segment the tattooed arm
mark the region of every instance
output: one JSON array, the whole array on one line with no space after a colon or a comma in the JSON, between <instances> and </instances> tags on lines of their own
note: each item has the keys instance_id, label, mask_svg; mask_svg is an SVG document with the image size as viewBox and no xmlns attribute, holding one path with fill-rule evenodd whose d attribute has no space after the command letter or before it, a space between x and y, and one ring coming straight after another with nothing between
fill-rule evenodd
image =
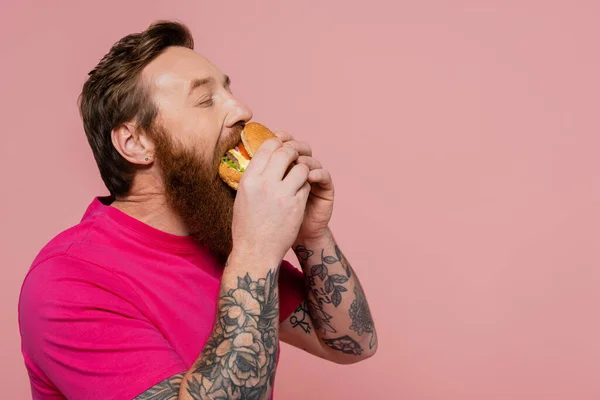
<instances>
[{"instance_id":1,"label":"tattooed arm","mask_svg":"<svg viewBox=\"0 0 600 400\"><path fill-rule=\"evenodd\" d=\"M280 260L250 260L246 252L244 257L231 254L222 277L216 322L212 333L198 359L186 374L181 385L179 399L268 399L271 394L275 374L278 345L279 304L278 295L278 277Z\"/></svg>"},{"instance_id":2,"label":"tattooed arm","mask_svg":"<svg viewBox=\"0 0 600 400\"><path fill-rule=\"evenodd\" d=\"M216 320L212 333L198 358L189 371L174 376L154 386L138 396L136 400L189 400L220 399L225 400L250 399L261 400L270 398L275 374L278 345L278 330L279 316L278 283L279 262L263 260L257 262L231 254L222 277Z\"/></svg>"},{"instance_id":3,"label":"tattooed arm","mask_svg":"<svg viewBox=\"0 0 600 400\"><path fill-rule=\"evenodd\" d=\"M134 400L175 400L179 399L179 392L182 379L185 373L181 373L166 379L137 396Z\"/></svg>"},{"instance_id":4,"label":"tattooed arm","mask_svg":"<svg viewBox=\"0 0 600 400\"><path fill-rule=\"evenodd\" d=\"M377 350L377 335L365 294L355 272L336 244L333 236L329 230L327 237L315 242L298 241L294 244L293 249L298 258L304 273L308 292L306 300L298 307L292 315L283 322L280 328L280 336L281 340L318 356L337 363L346 364L357 362L372 356Z\"/></svg>"}]
</instances>

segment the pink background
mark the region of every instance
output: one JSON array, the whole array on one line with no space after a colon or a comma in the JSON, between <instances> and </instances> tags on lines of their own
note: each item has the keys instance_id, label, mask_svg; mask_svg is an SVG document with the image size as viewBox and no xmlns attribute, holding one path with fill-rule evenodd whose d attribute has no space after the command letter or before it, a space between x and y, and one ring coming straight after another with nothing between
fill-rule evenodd
<instances>
[{"instance_id":1,"label":"pink background","mask_svg":"<svg viewBox=\"0 0 600 400\"><path fill-rule=\"evenodd\" d=\"M598 1L443 1L233 1L222 2L112 1L4 1L1 7L0 107L2 115L0 236L2 275L0 282L0 379L3 398L29 398L28 383L19 350L16 309L20 283L37 251L59 231L77 222L93 195L106 194L83 133L75 102L86 74L120 36L143 29L157 18L178 18L193 28L199 50L233 77L233 89L254 111L256 120L312 143L315 155L331 170L337 188L337 207L332 224L338 240L362 278L379 331L379 354L362 364L339 367L285 346L278 377L278 399L514 399L600 399L600 266L599 92L600 50L599 5Z\"/></svg>"}]
</instances>

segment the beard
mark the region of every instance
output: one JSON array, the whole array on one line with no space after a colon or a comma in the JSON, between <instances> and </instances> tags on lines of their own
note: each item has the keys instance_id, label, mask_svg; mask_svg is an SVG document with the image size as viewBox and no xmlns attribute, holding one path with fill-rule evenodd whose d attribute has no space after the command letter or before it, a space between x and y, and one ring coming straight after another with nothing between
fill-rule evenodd
<instances>
[{"instance_id":1,"label":"beard","mask_svg":"<svg viewBox=\"0 0 600 400\"><path fill-rule=\"evenodd\" d=\"M152 138L156 145L155 152L164 183L166 200L171 209L181 218L189 233L201 245L209 250L219 263L224 264L232 248L232 233L233 206L235 198L235 192L224 183L218 175L218 166L223 155L240 141L242 126L238 126L236 132L217 144L213 153L208 159L202 156L197 146L186 148L175 141L170 133L164 128L159 126L152 129Z\"/></svg>"}]
</instances>

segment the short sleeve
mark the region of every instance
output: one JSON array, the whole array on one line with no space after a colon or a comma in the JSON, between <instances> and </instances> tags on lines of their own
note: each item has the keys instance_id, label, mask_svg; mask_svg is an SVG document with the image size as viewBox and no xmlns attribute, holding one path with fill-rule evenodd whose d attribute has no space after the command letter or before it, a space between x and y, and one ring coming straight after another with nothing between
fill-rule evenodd
<instances>
[{"instance_id":1,"label":"short sleeve","mask_svg":"<svg viewBox=\"0 0 600 400\"><path fill-rule=\"evenodd\" d=\"M279 288L280 310L280 322L281 322L288 318L296 309L306 297L306 289L303 272L295 267L285 259L281 264L279 275Z\"/></svg>"},{"instance_id":2,"label":"short sleeve","mask_svg":"<svg viewBox=\"0 0 600 400\"><path fill-rule=\"evenodd\" d=\"M182 361L161 333L140 310L136 294L129 285L111 272L88 262L61 255L45 261L33 267L23 283L19 307L19 319L22 341L22 349L29 373L36 370L39 375L31 378L33 398L47 398L44 394L55 388L69 399L131 399L165 379L186 370Z\"/></svg>"}]
</instances>

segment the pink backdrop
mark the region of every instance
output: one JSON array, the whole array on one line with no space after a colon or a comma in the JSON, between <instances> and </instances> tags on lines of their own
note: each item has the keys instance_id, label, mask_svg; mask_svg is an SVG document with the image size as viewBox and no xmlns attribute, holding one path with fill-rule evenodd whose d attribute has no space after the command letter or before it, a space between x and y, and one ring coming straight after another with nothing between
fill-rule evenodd
<instances>
[{"instance_id":1,"label":"pink backdrop","mask_svg":"<svg viewBox=\"0 0 600 400\"><path fill-rule=\"evenodd\" d=\"M600 156L598 120L600 55L597 1L475 0L377 1L210 1L40 1L3 1L1 15L0 107L2 115L0 236L2 275L0 282L1 339L0 376L3 398L26 399L30 392L20 353L16 311L19 286L36 252L57 232L77 222L92 196L105 193L83 133L75 102L85 76L115 40L160 18L178 18L193 28L198 49L233 77L233 89L255 111L255 119L311 142L315 154L331 171L339 193L333 225L337 238L364 282L379 332L379 354L364 363L340 368L285 346L276 388L280 399L513 399L600 399L600 268Z\"/></svg>"}]
</instances>

